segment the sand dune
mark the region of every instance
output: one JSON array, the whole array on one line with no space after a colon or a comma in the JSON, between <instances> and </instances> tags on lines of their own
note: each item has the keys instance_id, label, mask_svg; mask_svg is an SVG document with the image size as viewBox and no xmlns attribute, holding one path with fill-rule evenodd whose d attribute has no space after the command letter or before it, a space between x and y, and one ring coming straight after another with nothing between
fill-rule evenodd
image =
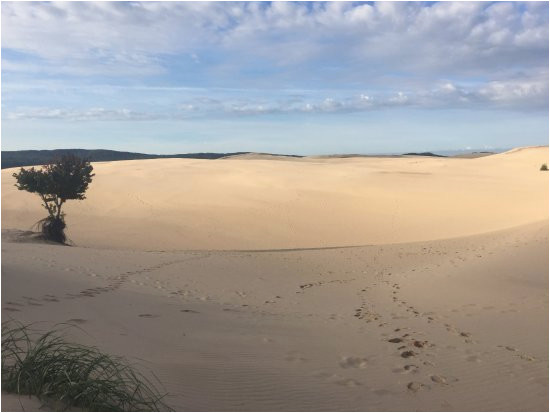
<instances>
[{"instance_id":1,"label":"sand dune","mask_svg":"<svg viewBox=\"0 0 550 413\"><path fill-rule=\"evenodd\" d=\"M144 252L3 242L2 318L14 317L47 328L56 323L71 322L84 329L71 332L75 340L138 360L144 370L153 370L170 394L167 400L177 410L251 411L266 410L546 410L548 406L548 221L504 231L458 239L395 245L285 252Z\"/></svg>"},{"instance_id":2,"label":"sand dune","mask_svg":"<svg viewBox=\"0 0 550 413\"><path fill-rule=\"evenodd\" d=\"M515 226L547 218L548 211L548 174L539 171L540 164L548 161L548 147L537 147L475 159L410 157L406 158L353 158L280 162L244 159L206 160L174 159L107 162L94 164L96 174L85 202L69 202L66 208L69 237L78 245L111 248L129 248L149 250L224 249L265 249L363 245L423 241L477 234ZM26 229L45 215L37 197L17 190L13 185L12 170L2 170L2 228Z\"/></svg>"},{"instance_id":3,"label":"sand dune","mask_svg":"<svg viewBox=\"0 0 550 413\"><path fill-rule=\"evenodd\" d=\"M242 159L208 160L152 160L94 164L97 173L87 200L67 208L70 235L77 245L72 248L38 242L25 230L42 215L37 198L14 189L7 170L2 172L2 320L13 318L47 329L65 321L80 326L69 333L72 339L139 362L143 371L152 370L169 393L166 401L177 410L204 411L416 411L544 411L548 407L548 174L538 169L548 158L547 147L525 149L476 159L384 158L308 159L294 162Z\"/></svg>"}]
</instances>

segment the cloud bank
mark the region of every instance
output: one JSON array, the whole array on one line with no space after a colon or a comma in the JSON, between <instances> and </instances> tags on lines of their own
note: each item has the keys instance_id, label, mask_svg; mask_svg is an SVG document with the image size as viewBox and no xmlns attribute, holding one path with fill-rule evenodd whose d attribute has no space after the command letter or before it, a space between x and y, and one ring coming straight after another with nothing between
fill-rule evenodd
<instances>
[{"instance_id":1,"label":"cloud bank","mask_svg":"<svg viewBox=\"0 0 550 413\"><path fill-rule=\"evenodd\" d=\"M296 119L339 119L351 114L368 116L372 113L419 111L432 118L436 112L460 110L478 119L478 113L504 111L541 117L548 116L548 2L170 2L55 2L2 2L2 119L13 124L30 120L49 122L110 122L213 120Z\"/></svg>"}]
</instances>

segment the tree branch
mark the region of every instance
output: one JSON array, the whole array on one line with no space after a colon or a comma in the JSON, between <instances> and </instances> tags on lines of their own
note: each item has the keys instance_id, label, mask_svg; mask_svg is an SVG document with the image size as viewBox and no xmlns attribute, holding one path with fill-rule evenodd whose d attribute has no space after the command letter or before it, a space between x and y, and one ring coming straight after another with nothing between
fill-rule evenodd
<instances>
[{"instance_id":1,"label":"tree branch","mask_svg":"<svg viewBox=\"0 0 550 413\"><path fill-rule=\"evenodd\" d=\"M54 214L48 202L49 202L47 198L46 198L44 194L40 194L40 196L42 199L44 203L43 205L47 210L50 216L54 216Z\"/></svg>"}]
</instances>

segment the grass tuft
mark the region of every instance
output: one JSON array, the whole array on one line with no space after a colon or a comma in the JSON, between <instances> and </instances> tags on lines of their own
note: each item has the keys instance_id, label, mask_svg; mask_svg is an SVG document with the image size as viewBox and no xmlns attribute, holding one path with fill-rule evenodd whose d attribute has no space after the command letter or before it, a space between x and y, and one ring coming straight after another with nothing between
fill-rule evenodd
<instances>
[{"instance_id":1,"label":"grass tuft","mask_svg":"<svg viewBox=\"0 0 550 413\"><path fill-rule=\"evenodd\" d=\"M122 358L104 354L94 347L68 343L58 331L51 331L43 334L30 330L28 326L12 321L2 322L1 358L2 390L23 395L34 395L46 403L53 403L61 409L75 409L90 411L163 411L170 410L162 401L163 397L152 382L128 364Z\"/></svg>"},{"instance_id":2,"label":"grass tuft","mask_svg":"<svg viewBox=\"0 0 550 413\"><path fill-rule=\"evenodd\" d=\"M543 171L547 171L549 170L547 164L545 163L541 165L540 170Z\"/></svg>"}]
</instances>

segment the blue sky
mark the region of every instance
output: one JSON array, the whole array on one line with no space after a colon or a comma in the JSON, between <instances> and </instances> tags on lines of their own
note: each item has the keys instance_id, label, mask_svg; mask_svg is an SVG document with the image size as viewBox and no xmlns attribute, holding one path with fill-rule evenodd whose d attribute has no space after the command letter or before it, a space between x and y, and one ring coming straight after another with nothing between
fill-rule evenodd
<instances>
[{"instance_id":1,"label":"blue sky","mask_svg":"<svg viewBox=\"0 0 550 413\"><path fill-rule=\"evenodd\" d=\"M255 151L299 154L372 153L475 148L498 148L548 143L548 2L446 2L436 3L352 2L246 2L2 2L2 149L100 148L156 153Z\"/></svg>"}]
</instances>

